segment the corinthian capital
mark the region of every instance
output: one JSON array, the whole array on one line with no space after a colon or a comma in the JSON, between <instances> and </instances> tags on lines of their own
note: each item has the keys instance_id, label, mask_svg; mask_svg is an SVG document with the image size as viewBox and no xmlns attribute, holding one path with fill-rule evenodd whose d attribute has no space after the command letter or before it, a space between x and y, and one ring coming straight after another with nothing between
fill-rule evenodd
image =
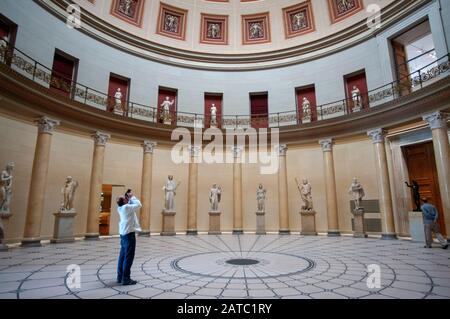
<instances>
[{"instance_id":1,"label":"corinthian capital","mask_svg":"<svg viewBox=\"0 0 450 319\"><path fill-rule=\"evenodd\" d=\"M278 154L280 156L286 156L286 155L288 148L286 144L281 144L277 146Z\"/></svg>"},{"instance_id":2,"label":"corinthian capital","mask_svg":"<svg viewBox=\"0 0 450 319\"><path fill-rule=\"evenodd\" d=\"M96 133L91 136L94 138L95 146L105 146L108 141L110 137L110 135L105 133L99 132L97 131Z\"/></svg>"},{"instance_id":3,"label":"corinthian capital","mask_svg":"<svg viewBox=\"0 0 450 319\"><path fill-rule=\"evenodd\" d=\"M144 153L148 153L153 154L154 148L156 147L157 143L149 140L144 140L144 141L142 145L144 150Z\"/></svg>"},{"instance_id":4,"label":"corinthian capital","mask_svg":"<svg viewBox=\"0 0 450 319\"><path fill-rule=\"evenodd\" d=\"M386 131L381 128L376 129L372 130L371 130L367 132L367 135L371 137L372 139L373 144L379 143L383 143L386 135Z\"/></svg>"},{"instance_id":5,"label":"corinthian capital","mask_svg":"<svg viewBox=\"0 0 450 319\"><path fill-rule=\"evenodd\" d=\"M437 111L439 112L434 112L434 113L423 116L423 120L427 122L429 125L431 130L442 128L446 128L447 124L448 114L441 112Z\"/></svg>"},{"instance_id":6,"label":"corinthian capital","mask_svg":"<svg viewBox=\"0 0 450 319\"><path fill-rule=\"evenodd\" d=\"M57 126L61 123L57 120L51 119L45 116L43 116L35 121L38 127L38 132L41 133L52 134L56 126Z\"/></svg>"},{"instance_id":7,"label":"corinthian capital","mask_svg":"<svg viewBox=\"0 0 450 319\"><path fill-rule=\"evenodd\" d=\"M323 152L331 152L332 150L333 143L333 139L331 138L327 138L329 139L325 139L319 140L319 144L321 145Z\"/></svg>"}]
</instances>

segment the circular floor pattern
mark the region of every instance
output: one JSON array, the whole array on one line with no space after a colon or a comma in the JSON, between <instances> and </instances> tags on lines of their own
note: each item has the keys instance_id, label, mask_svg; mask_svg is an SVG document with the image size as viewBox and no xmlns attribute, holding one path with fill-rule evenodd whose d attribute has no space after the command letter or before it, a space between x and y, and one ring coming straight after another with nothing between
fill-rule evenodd
<instances>
[{"instance_id":1,"label":"circular floor pattern","mask_svg":"<svg viewBox=\"0 0 450 319\"><path fill-rule=\"evenodd\" d=\"M297 299L350 298L450 298L450 251L440 249L436 243L434 249L424 249L423 244L404 240L361 239L344 236L340 237L285 235L225 235L211 235L138 238L136 256L132 270L132 278L137 280L139 284L132 286L123 286L116 284L116 266L120 243L118 238L106 238L99 241L77 241L71 244L46 244L42 247L14 248L7 252L0 252L0 299L11 298L80 298L109 299L162 298L166 299L217 298L293 298ZM366 283L373 265L380 268L380 286L375 288ZM74 265L79 266L81 276L80 286L73 285L74 281L67 280L67 271ZM247 259L259 262L251 265L233 265L226 261Z\"/></svg>"}]
</instances>

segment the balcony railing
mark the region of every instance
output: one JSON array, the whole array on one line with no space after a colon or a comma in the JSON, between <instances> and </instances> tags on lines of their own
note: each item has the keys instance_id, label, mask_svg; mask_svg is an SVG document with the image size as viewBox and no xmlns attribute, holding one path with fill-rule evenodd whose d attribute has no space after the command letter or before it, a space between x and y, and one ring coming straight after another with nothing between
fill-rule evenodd
<instances>
[{"instance_id":1,"label":"balcony railing","mask_svg":"<svg viewBox=\"0 0 450 319\"><path fill-rule=\"evenodd\" d=\"M38 62L18 49L10 47L4 42L0 49L0 62L7 65L13 70L41 85L64 95L74 101L108 112L113 112L122 116L170 126L179 126L204 128L206 123L211 123L211 118L202 114L177 111L170 113L170 117L161 118L162 111L154 107L129 101L117 104L114 97L69 79ZM414 72L384 86L361 93L359 107L355 108L354 99L344 99L333 102L315 106L312 105L312 122L348 115L355 112L365 112L384 103L392 101L416 91L450 74L450 55L448 54ZM270 127L278 127L304 124L301 114L295 109L289 111L257 115L224 115L217 117L218 127L225 128Z\"/></svg>"}]
</instances>

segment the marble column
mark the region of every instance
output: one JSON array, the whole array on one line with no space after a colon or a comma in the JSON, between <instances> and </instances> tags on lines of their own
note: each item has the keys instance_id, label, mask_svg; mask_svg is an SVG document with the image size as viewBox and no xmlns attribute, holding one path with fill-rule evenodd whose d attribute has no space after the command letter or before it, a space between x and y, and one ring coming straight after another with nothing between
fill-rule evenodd
<instances>
[{"instance_id":1,"label":"marble column","mask_svg":"<svg viewBox=\"0 0 450 319\"><path fill-rule=\"evenodd\" d=\"M242 203L242 157L243 147L239 146L232 147L234 161L233 166L233 228L233 234L243 234L243 226Z\"/></svg>"},{"instance_id":2,"label":"marble column","mask_svg":"<svg viewBox=\"0 0 450 319\"><path fill-rule=\"evenodd\" d=\"M432 131L433 144L440 192L447 235L447 240L450 241L450 165L450 151L448 133L447 124L448 114L440 112L436 112L425 116L422 118L427 121Z\"/></svg>"},{"instance_id":3,"label":"marble column","mask_svg":"<svg viewBox=\"0 0 450 319\"><path fill-rule=\"evenodd\" d=\"M278 179L278 191L279 197L278 201L279 209L279 234L290 234L289 223L288 193L287 169L286 158L286 154L288 149L287 145L283 144L284 145L278 145L279 164Z\"/></svg>"},{"instance_id":4,"label":"marble column","mask_svg":"<svg viewBox=\"0 0 450 319\"><path fill-rule=\"evenodd\" d=\"M101 207L101 196L103 180L103 171L105 147L110 135L101 132L97 132L93 135L94 143L94 147L92 165L89 197L87 223L87 230L85 235L85 239L90 240L94 240L99 238L99 215Z\"/></svg>"},{"instance_id":5,"label":"marble column","mask_svg":"<svg viewBox=\"0 0 450 319\"><path fill-rule=\"evenodd\" d=\"M198 158L201 148L198 146L191 145L189 148L190 152L189 172L188 181L188 205L187 228L187 235L197 235L198 231L197 228L197 207L198 209L197 200L198 178Z\"/></svg>"},{"instance_id":6,"label":"marble column","mask_svg":"<svg viewBox=\"0 0 450 319\"><path fill-rule=\"evenodd\" d=\"M382 239L396 239L397 237L395 230L395 226L391 191L388 168L387 158L385 144L385 131L380 128L369 131L367 134L372 138L374 150L376 158L376 169L378 180L378 190L379 194L380 210L382 229Z\"/></svg>"},{"instance_id":7,"label":"marble column","mask_svg":"<svg viewBox=\"0 0 450 319\"><path fill-rule=\"evenodd\" d=\"M147 237L150 236L150 227L151 205L151 196L152 174L152 169L153 155L154 149L157 145L154 141L145 140L142 145L143 147L143 164L142 169L141 192L141 200L142 206L140 214L140 223L142 230L138 235Z\"/></svg>"},{"instance_id":8,"label":"marble column","mask_svg":"<svg viewBox=\"0 0 450 319\"><path fill-rule=\"evenodd\" d=\"M324 169L326 192L327 212L328 232L328 236L340 236L339 226L338 219L338 214L337 197L336 188L335 173L333 155L333 140L330 138L318 141L322 148L323 151Z\"/></svg>"},{"instance_id":9,"label":"marble column","mask_svg":"<svg viewBox=\"0 0 450 319\"><path fill-rule=\"evenodd\" d=\"M38 128L38 132L33 163L27 208L26 218L24 232L22 243L23 246L40 246L41 224L44 208L44 204L46 189L46 183L49 161L52 137L55 127L59 125L59 121L51 119L47 117L41 117L36 122Z\"/></svg>"}]
</instances>

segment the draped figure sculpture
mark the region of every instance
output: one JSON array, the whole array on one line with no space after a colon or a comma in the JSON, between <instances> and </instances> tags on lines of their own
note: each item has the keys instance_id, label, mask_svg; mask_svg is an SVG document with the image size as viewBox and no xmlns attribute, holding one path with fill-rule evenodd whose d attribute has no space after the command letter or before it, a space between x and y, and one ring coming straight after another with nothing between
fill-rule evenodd
<instances>
[{"instance_id":1,"label":"draped figure sculpture","mask_svg":"<svg viewBox=\"0 0 450 319\"><path fill-rule=\"evenodd\" d=\"M63 201L61 204L61 210L65 211L69 211L73 209L73 203L75 192L78 186L78 182L74 180L71 176L67 176L66 179L65 183L61 190L61 192L63 195Z\"/></svg>"},{"instance_id":2,"label":"draped figure sculpture","mask_svg":"<svg viewBox=\"0 0 450 319\"><path fill-rule=\"evenodd\" d=\"M210 192L209 199L211 206L211 211L215 212L219 210L219 207L218 207L221 200L221 195L222 191L221 187L216 184L214 184L211 189Z\"/></svg>"},{"instance_id":3,"label":"draped figure sculpture","mask_svg":"<svg viewBox=\"0 0 450 319\"><path fill-rule=\"evenodd\" d=\"M266 189L264 189L262 184L259 184L258 188L257 189L257 198L258 212L265 212L265 207L266 193Z\"/></svg>"},{"instance_id":4,"label":"draped figure sculpture","mask_svg":"<svg viewBox=\"0 0 450 319\"><path fill-rule=\"evenodd\" d=\"M297 184L299 192L300 192L301 198L304 204L302 206L302 211L312 211L313 209L312 193L311 195L312 188L311 185L308 181L307 179L303 179L301 186L297 179L296 180Z\"/></svg>"},{"instance_id":5,"label":"draped figure sculpture","mask_svg":"<svg viewBox=\"0 0 450 319\"><path fill-rule=\"evenodd\" d=\"M354 202L355 207L355 211L363 207L361 207L361 202L365 194L364 190L361 184L357 179L358 178L353 178L353 180L348 192L352 197Z\"/></svg>"},{"instance_id":6,"label":"draped figure sculpture","mask_svg":"<svg viewBox=\"0 0 450 319\"><path fill-rule=\"evenodd\" d=\"M165 205L164 210L167 211L174 211L174 203L176 192L176 190L180 184L180 181L176 184L174 180L172 175L169 175L165 185L163 189L165 192Z\"/></svg>"}]
</instances>

